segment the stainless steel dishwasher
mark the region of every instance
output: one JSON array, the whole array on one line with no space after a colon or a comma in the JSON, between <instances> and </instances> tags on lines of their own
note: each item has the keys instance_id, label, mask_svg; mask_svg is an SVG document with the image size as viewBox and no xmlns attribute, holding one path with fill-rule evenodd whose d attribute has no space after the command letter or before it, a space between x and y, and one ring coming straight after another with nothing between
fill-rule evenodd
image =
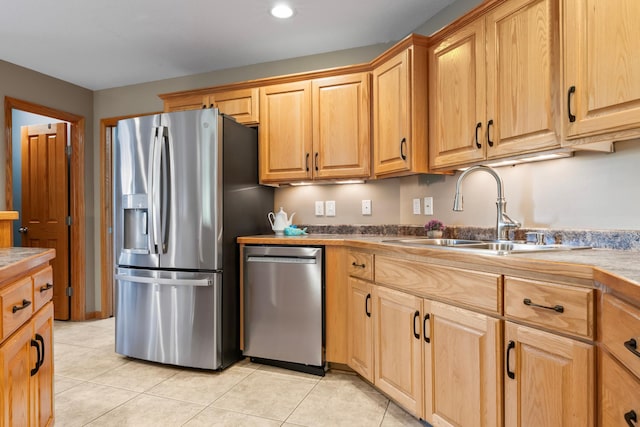
<instances>
[{"instance_id":1,"label":"stainless steel dishwasher","mask_svg":"<svg viewBox=\"0 0 640 427\"><path fill-rule=\"evenodd\" d=\"M244 354L256 362L281 366L287 368L324 376L324 302L323 251L320 247L277 246L245 246L244 251L243 311L244 315Z\"/></svg>"}]
</instances>

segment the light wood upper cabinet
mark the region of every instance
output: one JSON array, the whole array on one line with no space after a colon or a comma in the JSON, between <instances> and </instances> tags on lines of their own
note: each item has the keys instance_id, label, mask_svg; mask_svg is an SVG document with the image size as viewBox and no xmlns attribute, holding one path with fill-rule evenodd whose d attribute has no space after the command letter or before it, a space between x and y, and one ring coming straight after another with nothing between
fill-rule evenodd
<instances>
[{"instance_id":1,"label":"light wood upper cabinet","mask_svg":"<svg viewBox=\"0 0 640 427\"><path fill-rule=\"evenodd\" d=\"M357 73L263 87L260 91L260 180L266 183L289 182L299 180L352 178L367 178L370 174L370 73Z\"/></svg>"},{"instance_id":2,"label":"light wood upper cabinet","mask_svg":"<svg viewBox=\"0 0 640 427\"><path fill-rule=\"evenodd\" d=\"M433 425L444 426L494 426L498 427L502 425L502 415L501 320L435 301L423 300L423 307L425 315L424 322L424 343L424 392L425 396L424 419Z\"/></svg>"},{"instance_id":3,"label":"light wood upper cabinet","mask_svg":"<svg viewBox=\"0 0 640 427\"><path fill-rule=\"evenodd\" d=\"M466 165L487 159L501 158L560 147L560 44L558 0L513 0L504 3L444 39L430 49L430 116L429 120L431 167L435 169Z\"/></svg>"},{"instance_id":4,"label":"light wood upper cabinet","mask_svg":"<svg viewBox=\"0 0 640 427\"><path fill-rule=\"evenodd\" d=\"M278 182L287 182L312 179L312 140L311 81L303 81L262 87L260 91L259 163L260 173L260 181L265 183Z\"/></svg>"},{"instance_id":5,"label":"light wood upper cabinet","mask_svg":"<svg viewBox=\"0 0 640 427\"><path fill-rule=\"evenodd\" d=\"M507 321L505 325L505 426L595 426L595 357L593 345L534 329Z\"/></svg>"},{"instance_id":6,"label":"light wood upper cabinet","mask_svg":"<svg viewBox=\"0 0 640 427\"><path fill-rule=\"evenodd\" d=\"M612 141L634 138L640 136L640 35L640 3L636 0L616 0L610 1L588 0L564 0L564 94L567 98L564 109L563 119L566 139L584 138L582 141L568 141L567 144L597 141Z\"/></svg>"},{"instance_id":7,"label":"light wood upper cabinet","mask_svg":"<svg viewBox=\"0 0 640 427\"><path fill-rule=\"evenodd\" d=\"M413 44L375 66L373 72L373 129L374 173L377 177L406 175L413 173L426 173L428 168L427 113L427 49L425 44Z\"/></svg>"},{"instance_id":8,"label":"light wood upper cabinet","mask_svg":"<svg viewBox=\"0 0 640 427\"><path fill-rule=\"evenodd\" d=\"M259 88L247 88L220 92L204 93L199 92L192 94L187 94L179 96L169 96L164 99L164 112L180 111L213 107L217 108L223 113L234 118L240 123L248 125L253 125L258 123L259 119Z\"/></svg>"}]
</instances>

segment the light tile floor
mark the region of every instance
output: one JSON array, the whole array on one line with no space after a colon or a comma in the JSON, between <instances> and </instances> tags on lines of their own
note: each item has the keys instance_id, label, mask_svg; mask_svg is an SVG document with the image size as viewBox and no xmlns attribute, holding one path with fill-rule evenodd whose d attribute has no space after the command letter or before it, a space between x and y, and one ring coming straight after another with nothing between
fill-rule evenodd
<instances>
[{"instance_id":1,"label":"light tile floor","mask_svg":"<svg viewBox=\"0 0 640 427\"><path fill-rule=\"evenodd\" d=\"M404 411L357 376L350 373L332 370L322 377L241 361L220 372L186 369L141 361L124 357L114 352L114 318L95 321L54 323L55 427L78 426L189 426L405 426L424 426L421 422Z\"/></svg>"}]
</instances>

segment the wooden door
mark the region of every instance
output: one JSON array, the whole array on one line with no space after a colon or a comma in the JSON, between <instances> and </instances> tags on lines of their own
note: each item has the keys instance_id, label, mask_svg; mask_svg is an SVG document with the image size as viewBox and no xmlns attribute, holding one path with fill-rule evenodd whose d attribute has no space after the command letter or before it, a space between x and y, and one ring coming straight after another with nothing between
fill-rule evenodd
<instances>
[{"instance_id":1,"label":"wooden door","mask_svg":"<svg viewBox=\"0 0 640 427\"><path fill-rule=\"evenodd\" d=\"M374 382L377 387L414 415L419 417L422 413L423 388L422 369L422 336L421 299L412 295L386 288L376 286L374 289L372 314L374 319Z\"/></svg>"},{"instance_id":2,"label":"wooden door","mask_svg":"<svg viewBox=\"0 0 640 427\"><path fill-rule=\"evenodd\" d=\"M636 415L636 421L640 415L640 379L631 374L618 363L606 352L602 351L600 355L600 426L622 426L629 425L625 419L631 419L634 412Z\"/></svg>"},{"instance_id":3,"label":"wooden door","mask_svg":"<svg viewBox=\"0 0 640 427\"><path fill-rule=\"evenodd\" d=\"M594 374L595 368L594 349L591 345L510 322L505 322L505 338L504 342L505 356L505 426L595 426L595 383Z\"/></svg>"},{"instance_id":4,"label":"wooden door","mask_svg":"<svg viewBox=\"0 0 640 427\"><path fill-rule=\"evenodd\" d=\"M373 70L373 82L374 174L378 175L409 170L411 163L408 158L411 154L410 149L412 142L410 112L411 69L410 56L410 50L407 49Z\"/></svg>"},{"instance_id":5,"label":"wooden door","mask_svg":"<svg viewBox=\"0 0 640 427\"><path fill-rule=\"evenodd\" d=\"M487 104L486 121L487 139L487 158L494 158L544 150L560 146L561 76L559 19L558 0L517 0L504 3L486 16Z\"/></svg>"},{"instance_id":6,"label":"wooden door","mask_svg":"<svg viewBox=\"0 0 640 427\"><path fill-rule=\"evenodd\" d=\"M429 60L429 126L430 168L438 168L461 165L484 159L486 154L486 114L485 47L485 34L484 19L479 19L467 25L457 32L430 49Z\"/></svg>"},{"instance_id":7,"label":"wooden door","mask_svg":"<svg viewBox=\"0 0 640 427\"><path fill-rule=\"evenodd\" d=\"M315 178L369 178L370 170L370 85L369 73L360 73L341 76L330 77L312 80L313 132L314 164L313 173Z\"/></svg>"},{"instance_id":8,"label":"wooden door","mask_svg":"<svg viewBox=\"0 0 640 427\"><path fill-rule=\"evenodd\" d=\"M32 320L34 334L33 338L41 344L41 363L35 375L31 377L33 384L31 388L34 414L34 426L41 427L52 425L54 410L53 387L53 315L54 308L52 303L48 303Z\"/></svg>"},{"instance_id":9,"label":"wooden door","mask_svg":"<svg viewBox=\"0 0 640 427\"><path fill-rule=\"evenodd\" d=\"M35 366L36 358L36 351L30 346L31 338L31 328L30 324L20 329L0 346L0 382L2 386L0 391L2 412L0 416L0 427L27 426L31 425L30 392L30 370Z\"/></svg>"},{"instance_id":10,"label":"wooden door","mask_svg":"<svg viewBox=\"0 0 640 427\"><path fill-rule=\"evenodd\" d=\"M289 182L299 180L308 180L312 178L312 140L311 85L310 81L303 81L276 85L260 88L260 118L259 135L260 181L265 183L276 182Z\"/></svg>"},{"instance_id":11,"label":"wooden door","mask_svg":"<svg viewBox=\"0 0 640 427\"><path fill-rule=\"evenodd\" d=\"M208 106L213 105L223 113L236 119L237 122L247 125L256 125L259 121L259 88L250 88L214 93L208 97Z\"/></svg>"},{"instance_id":12,"label":"wooden door","mask_svg":"<svg viewBox=\"0 0 640 427\"><path fill-rule=\"evenodd\" d=\"M348 307L348 365L366 379L372 383L374 380L373 372L374 362L373 333L373 327L372 312L373 306L372 295L373 289L371 284L356 278L350 277L349 282Z\"/></svg>"},{"instance_id":13,"label":"wooden door","mask_svg":"<svg viewBox=\"0 0 640 427\"><path fill-rule=\"evenodd\" d=\"M501 339L501 327L500 320L478 313L437 302L430 302L431 329L429 334L431 342L430 348L431 372L427 371L429 367L425 363L425 390L431 388L431 401L425 402L425 416L433 425L444 426L502 426L502 396L501 355L500 351ZM426 413L430 407L432 413Z\"/></svg>"},{"instance_id":14,"label":"wooden door","mask_svg":"<svg viewBox=\"0 0 640 427\"><path fill-rule=\"evenodd\" d=\"M614 131L622 132L640 126L640 37L640 2L636 0L564 0L565 46L564 51L565 78L563 95L570 99L563 99L563 107L568 103L570 109L564 108L563 121L568 139ZM628 135L608 135L608 141L622 138ZM636 129L635 137L639 134Z\"/></svg>"},{"instance_id":15,"label":"wooden door","mask_svg":"<svg viewBox=\"0 0 640 427\"><path fill-rule=\"evenodd\" d=\"M69 228L66 222L69 214L69 205L68 164L66 150L67 141L66 122L49 125L35 125L25 126L21 128L22 160L22 224L27 230L22 236L22 246L52 248L56 249L56 257L52 260L53 274L53 297L56 319L66 320L70 318L69 299L66 290L70 286L69 269Z\"/></svg>"}]
</instances>

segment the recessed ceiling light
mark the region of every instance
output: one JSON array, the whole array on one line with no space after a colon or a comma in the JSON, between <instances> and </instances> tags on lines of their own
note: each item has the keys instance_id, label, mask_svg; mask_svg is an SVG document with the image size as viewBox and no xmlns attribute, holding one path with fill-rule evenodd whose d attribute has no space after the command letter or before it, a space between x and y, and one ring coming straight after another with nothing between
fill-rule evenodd
<instances>
[{"instance_id":1,"label":"recessed ceiling light","mask_svg":"<svg viewBox=\"0 0 640 427\"><path fill-rule=\"evenodd\" d=\"M293 14L293 10L290 6L283 4L278 4L272 8L270 12L272 16L283 19L290 18Z\"/></svg>"}]
</instances>

